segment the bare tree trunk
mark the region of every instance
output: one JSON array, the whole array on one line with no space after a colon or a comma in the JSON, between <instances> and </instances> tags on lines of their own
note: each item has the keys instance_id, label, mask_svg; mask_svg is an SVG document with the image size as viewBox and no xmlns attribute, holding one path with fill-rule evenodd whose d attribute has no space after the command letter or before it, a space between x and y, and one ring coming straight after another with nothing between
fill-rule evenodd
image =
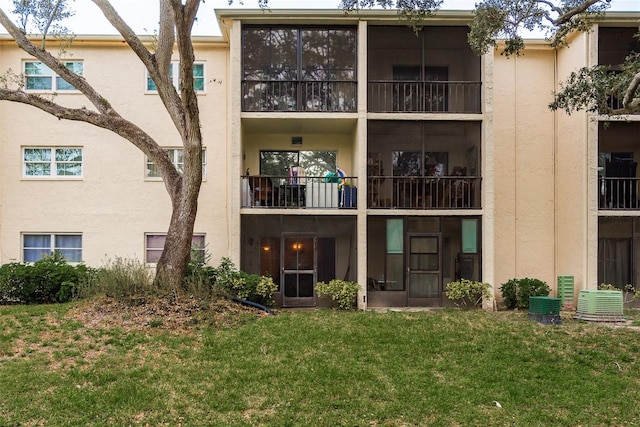
<instances>
[{"instance_id":1,"label":"bare tree trunk","mask_svg":"<svg viewBox=\"0 0 640 427\"><path fill-rule=\"evenodd\" d=\"M187 266L190 260L192 245L192 238L197 210L197 191L194 196L191 190L180 194L173 203L171 219L165 242L164 250L157 264L157 268L154 283L158 288L165 289L179 289L182 285Z\"/></svg>"}]
</instances>

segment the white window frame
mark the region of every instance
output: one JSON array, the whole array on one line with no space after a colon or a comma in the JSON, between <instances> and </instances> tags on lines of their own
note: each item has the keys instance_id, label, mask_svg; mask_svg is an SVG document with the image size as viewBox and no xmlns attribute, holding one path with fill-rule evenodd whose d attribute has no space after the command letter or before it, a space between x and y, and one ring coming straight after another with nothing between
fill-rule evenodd
<instances>
[{"instance_id":1,"label":"white window frame","mask_svg":"<svg viewBox=\"0 0 640 427\"><path fill-rule=\"evenodd\" d=\"M23 63L24 85L25 91L30 92L50 93L54 92L65 93L80 93L77 89L63 79L46 65L39 61L25 60ZM29 88L28 82L29 78L46 78L51 80L50 88L41 89L37 88ZM49 71L51 74L27 74L27 64L40 64L44 67L43 71ZM80 70L76 70L70 69L75 72L80 76L82 76L84 72L84 60L63 60L62 63L68 68L73 64L81 64ZM77 71L81 71L78 74Z\"/></svg>"},{"instance_id":2,"label":"white window frame","mask_svg":"<svg viewBox=\"0 0 640 427\"><path fill-rule=\"evenodd\" d=\"M202 89L195 89L197 94L202 94L206 93L206 69L205 62L201 61L194 61L194 88L198 87L195 81L202 81L201 85ZM180 73L179 61L172 61L170 68L170 77L175 88L179 91L180 85L179 77ZM157 94L157 90L155 84L149 75L148 70L145 69L145 93L152 94ZM202 76L196 76L196 67L202 67Z\"/></svg>"},{"instance_id":3,"label":"white window frame","mask_svg":"<svg viewBox=\"0 0 640 427\"><path fill-rule=\"evenodd\" d=\"M184 157L179 155L185 150L181 147L168 147L164 149L169 156L171 161L181 174L183 173L183 162L179 160ZM162 181L162 176L158 173L156 176L153 172L155 169L155 165L153 161L146 156L145 171L145 179L151 181ZM206 181L206 154L207 150L203 146L202 153L202 180Z\"/></svg>"},{"instance_id":4,"label":"white window frame","mask_svg":"<svg viewBox=\"0 0 640 427\"><path fill-rule=\"evenodd\" d=\"M83 250L82 233L46 233L24 232L21 236L21 257L24 262L34 262L44 257L50 255L57 250L61 251L64 257L66 251L79 251L79 257L76 259L70 259L65 256L65 259L70 263L78 263L82 262L83 256ZM49 237L49 246L32 246L28 247L24 244L27 236L34 236ZM61 247L58 241L65 237L80 237L80 247ZM41 251L40 256L37 260L30 259L26 255L26 251Z\"/></svg>"},{"instance_id":5,"label":"white window frame","mask_svg":"<svg viewBox=\"0 0 640 427\"><path fill-rule=\"evenodd\" d=\"M146 264L157 264L158 261L163 251L166 238L166 233L145 233L144 244L144 255ZM193 233L192 245L199 245L200 247L199 251L202 260L205 260L206 236L204 233ZM158 240L157 246L149 246L149 239ZM154 255L150 257L150 253Z\"/></svg>"},{"instance_id":6,"label":"white window frame","mask_svg":"<svg viewBox=\"0 0 640 427\"><path fill-rule=\"evenodd\" d=\"M26 179L64 180L83 180L84 164L84 149L80 146L50 146L46 147L40 146L21 146L22 164L22 177ZM74 162L62 160L58 161L56 155L58 150L80 150L80 156L81 158L79 162ZM49 175L33 175L27 173L27 165L32 163L49 164ZM49 160L40 161L26 160L26 150L49 150ZM76 175L60 175L59 172L63 170L62 166L67 164L79 164L80 170L80 174Z\"/></svg>"}]
</instances>

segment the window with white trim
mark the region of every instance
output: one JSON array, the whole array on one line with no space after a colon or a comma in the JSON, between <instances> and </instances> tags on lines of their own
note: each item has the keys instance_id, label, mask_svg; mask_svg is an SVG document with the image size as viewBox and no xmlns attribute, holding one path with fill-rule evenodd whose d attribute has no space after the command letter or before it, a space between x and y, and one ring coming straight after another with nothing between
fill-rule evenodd
<instances>
[{"instance_id":1,"label":"window with white trim","mask_svg":"<svg viewBox=\"0 0 640 427\"><path fill-rule=\"evenodd\" d=\"M79 147L23 147L23 177L51 178L82 178L83 154L83 149Z\"/></svg>"},{"instance_id":2,"label":"window with white trim","mask_svg":"<svg viewBox=\"0 0 640 427\"><path fill-rule=\"evenodd\" d=\"M204 63L196 62L193 66L194 90L199 93L203 93L205 90L205 86ZM179 62L172 62L169 70L169 74L174 86L178 89L180 88L179 75ZM147 70L146 75L146 92L157 92L157 87L154 81L149 75Z\"/></svg>"},{"instance_id":3,"label":"window with white trim","mask_svg":"<svg viewBox=\"0 0 640 427\"><path fill-rule=\"evenodd\" d=\"M31 61L26 61L24 64L24 69L25 89L28 91L77 91L75 87L67 82L55 73L46 65L41 62ZM83 73L83 61L63 61L64 66L74 73L81 76Z\"/></svg>"},{"instance_id":4,"label":"window with white trim","mask_svg":"<svg viewBox=\"0 0 640 427\"><path fill-rule=\"evenodd\" d=\"M82 234L54 234L50 233L42 234L31 234L23 233L22 240L23 262L34 262L52 254L55 251L59 251L67 262L82 262Z\"/></svg>"},{"instance_id":5,"label":"window with white trim","mask_svg":"<svg viewBox=\"0 0 640 427\"><path fill-rule=\"evenodd\" d=\"M169 148L165 149L171 161L174 165L178 171L181 175L184 171L184 150L181 148ZM162 178L161 174L158 168L155 164L151 159L147 158L146 161L146 178ZM202 156L202 179L204 180L206 177L206 149L203 149Z\"/></svg>"},{"instance_id":6,"label":"window with white trim","mask_svg":"<svg viewBox=\"0 0 640 427\"><path fill-rule=\"evenodd\" d=\"M145 257L146 263L157 263L159 260L165 245L166 238L166 234L146 234L145 239ZM192 250L191 256L193 260L205 261L205 234L194 234L192 240Z\"/></svg>"}]
</instances>

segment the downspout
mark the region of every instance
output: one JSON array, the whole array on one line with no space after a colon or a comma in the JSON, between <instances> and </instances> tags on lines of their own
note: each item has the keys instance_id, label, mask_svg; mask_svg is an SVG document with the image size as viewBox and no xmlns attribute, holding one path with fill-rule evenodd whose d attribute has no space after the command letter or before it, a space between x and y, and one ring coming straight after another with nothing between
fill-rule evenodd
<instances>
[{"instance_id":1,"label":"downspout","mask_svg":"<svg viewBox=\"0 0 640 427\"><path fill-rule=\"evenodd\" d=\"M559 127L558 120L558 113L557 110L553 112L553 127L554 131L553 140L553 159L554 205L553 232L554 237L553 258L553 267L554 277L558 276L558 213L558 184L557 180L558 144ZM554 92L558 89L559 80L558 59L558 48L554 46ZM556 295L558 295L557 282L556 280Z\"/></svg>"},{"instance_id":2,"label":"downspout","mask_svg":"<svg viewBox=\"0 0 640 427\"><path fill-rule=\"evenodd\" d=\"M513 199L514 207L514 277L519 277L518 259L519 255L518 250L518 204L518 144L518 92L517 88L518 74L518 56L516 56L514 60L514 141L514 201Z\"/></svg>"}]
</instances>

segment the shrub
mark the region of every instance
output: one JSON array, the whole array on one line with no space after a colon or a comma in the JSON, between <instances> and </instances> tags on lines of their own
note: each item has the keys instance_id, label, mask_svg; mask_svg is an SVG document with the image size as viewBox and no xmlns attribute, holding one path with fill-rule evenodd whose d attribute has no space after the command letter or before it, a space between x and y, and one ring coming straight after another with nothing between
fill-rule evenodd
<instances>
[{"instance_id":1,"label":"shrub","mask_svg":"<svg viewBox=\"0 0 640 427\"><path fill-rule=\"evenodd\" d=\"M640 289L636 289L632 284L628 284L621 288L612 284L605 283L601 283L598 287L599 290L607 290L618 291L623 292L624 298L623 304L629 303L640 299Z\"/></svg>"},{"instance_id":2,"label":"shrub","mask_svg":"<svg viewBox=\"0 0 640 427\"><path fill-rule=\"evenodd\" d=\"M550 289L547 283L538 279L526 278L518 279L514 278L501 285L501 290L504 300L505 305L510 309L527 309L529 306L529 296L549 296Z\"/></svg>"},{"instance_id":3,"label":"shrub","mask_svg":"<svg viewBox=\"0 0 640 427\"><path fill-rule=\"evenodd\" d=\"M50 255L46 256L32 264L16 262L5 264L0 267L0 303L34 304L43 303L66 302L76 296L79 285L89 280L95 272L83 264L72 266L67 263L61 253L57 251Z\"/></svg>"},{"instance_id":4,"label":"shrub","mask_svg":"<svg viewBox=\"0 0 640 427\"><path fill-rule=\"evenodd\" d=\"M247 273L238 271L230 258L223 258L219 267L213 269L212 276L214 279L214 289L221 293L237 298L254 302L271 308L275 303L272 297L272 293L276 291L277 287L270 277Z\"/></svg>"},{"instance_id":5,"label":"shrub","mask_svg":"<svg viewBox=\"0 0 640 427\"><path fill-rule=\"evenodd\" d=\"M479 305L483 298L490 298L491 296L490 289L491 287L489 283L473 281L466 279L461 279L458 281L447 283L446 288L446 296L458 306L466 306L470 302L474 308Z\"/></svg>"},{"instance_id":6,"label":"shrub","mask_svg":"<svg viewBox=\"0 0 640 427\"><path fill-rule=\"evenodd\" d=\"M135 296L150 294L159 292L152 287L153 280L151 270L145 265L136 259L132 259L116 257L114 260L108 259L103 267L96 270L95 279L87 282L80 285L78 294L80 298L87 298L99 295L104 295L118 299L128 298Z\"/></svg>"},{"instance_id":7,"label":"shrub","mask_svg":"<svg viewBox=\"0 0 640 427\"><path fill-rule=\"evenodd\" d=\"M348 310L353 309L355 306L357 293L360 287L357 283L353 282L335 279L328 283L322 282L318 282L315 287L317 295L322 297L324 296L328 297L337 304L339 309Z\"/></svg>"}]
</instances>

